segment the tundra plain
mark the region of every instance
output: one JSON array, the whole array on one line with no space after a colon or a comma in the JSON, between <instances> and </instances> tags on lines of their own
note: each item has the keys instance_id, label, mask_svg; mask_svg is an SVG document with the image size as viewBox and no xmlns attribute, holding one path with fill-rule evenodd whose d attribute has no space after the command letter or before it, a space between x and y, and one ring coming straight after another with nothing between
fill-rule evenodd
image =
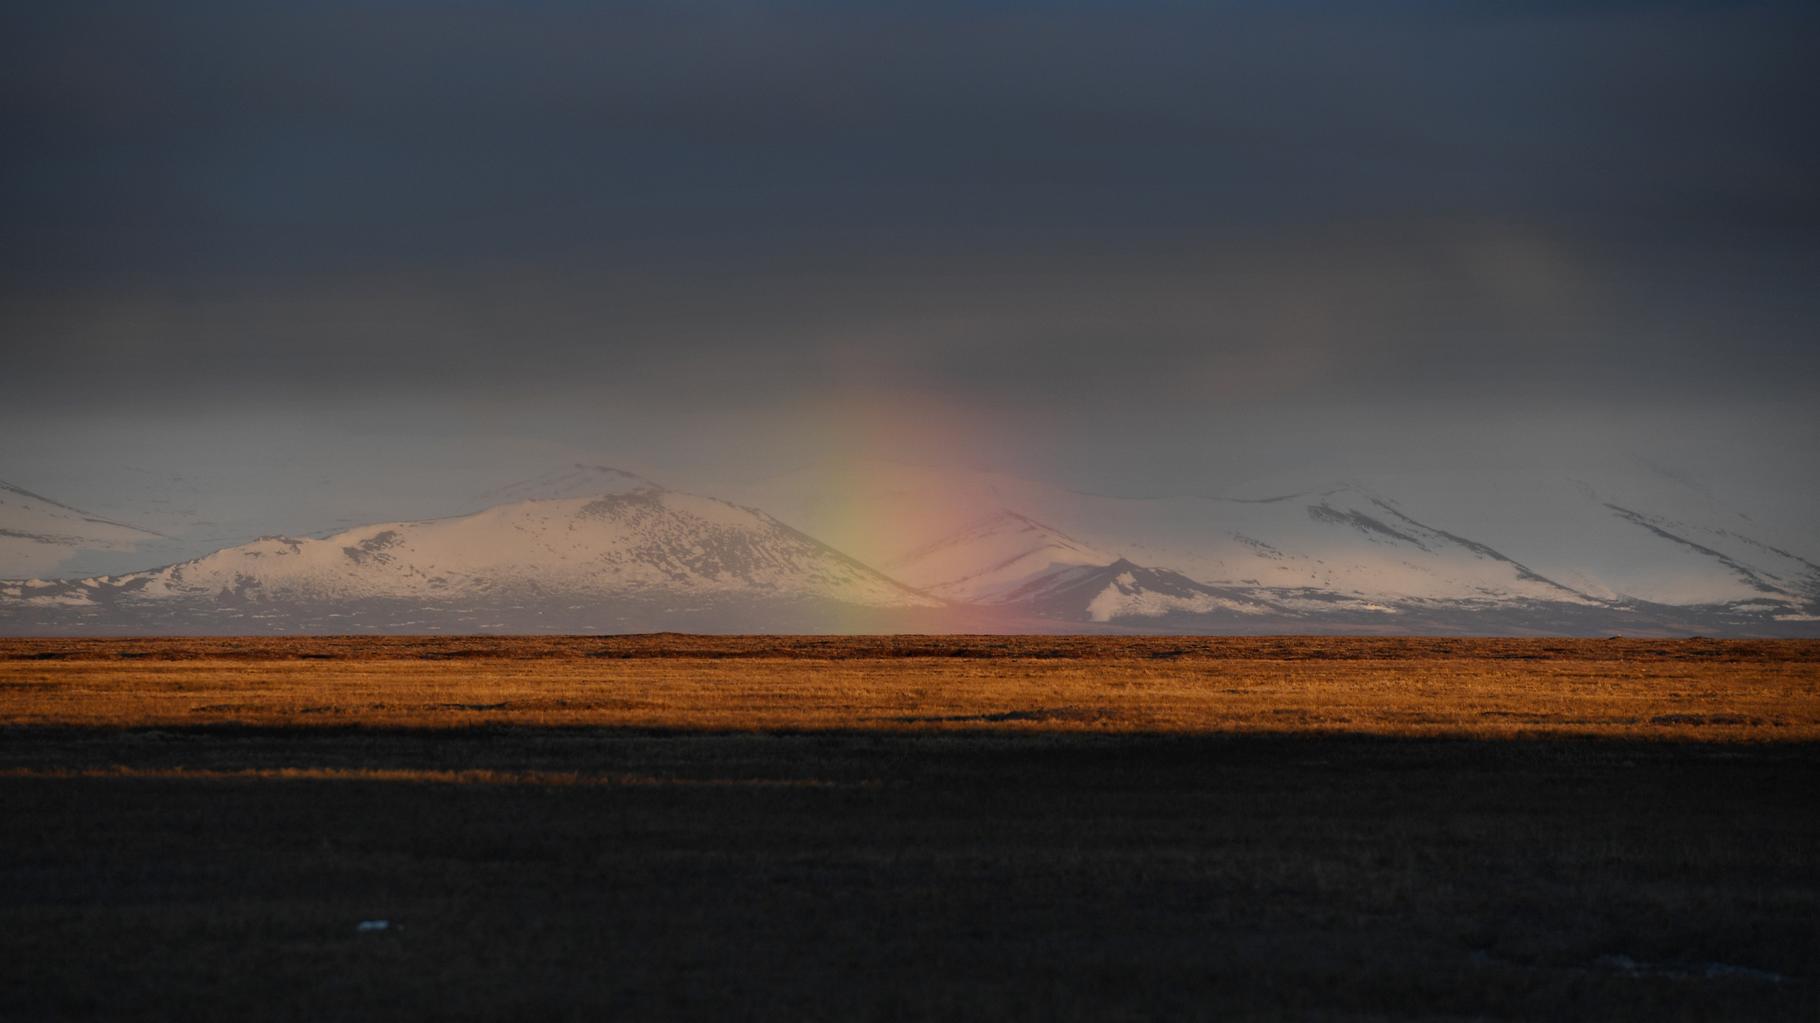
<instances>
[{"instance_id":1,"label":"tundra plain","mask_svg":"<svg viewBox=\"0 0 1820 1023\"><path fill-rule=\"evenodd\" d=\"M1820 1004L1820 643L1804 641L1078 637L658 637L0 640L0 1018L265 1018L709 1016L844 1018L1183 1016L1813 1018Z\"/></svg>"}]
</instances>

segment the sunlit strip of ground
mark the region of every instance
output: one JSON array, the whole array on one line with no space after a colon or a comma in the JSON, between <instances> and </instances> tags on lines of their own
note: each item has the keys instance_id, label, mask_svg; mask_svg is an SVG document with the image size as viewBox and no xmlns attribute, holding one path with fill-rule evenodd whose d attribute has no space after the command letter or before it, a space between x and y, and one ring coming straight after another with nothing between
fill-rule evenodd
<instances>
[{"instance_id":1,"label":"sunlit strip of ground","mask_svg":"<svg viewBox=\"0 0 1820 1023\"><path fill-rule=\"evenodd\" d=\"M1820 661L1550 658L1525 660L1458 656L1441 659L1258 659L885 658L861 659L747 658L366 660L0 661L0 722L13 726L113 728L218 726L380 728L563 727L705 731L1065 732L1070 733L1327 733L1484 738L1587 736L1730 742L1820 740Z\"/></svg>"}]
</instances>

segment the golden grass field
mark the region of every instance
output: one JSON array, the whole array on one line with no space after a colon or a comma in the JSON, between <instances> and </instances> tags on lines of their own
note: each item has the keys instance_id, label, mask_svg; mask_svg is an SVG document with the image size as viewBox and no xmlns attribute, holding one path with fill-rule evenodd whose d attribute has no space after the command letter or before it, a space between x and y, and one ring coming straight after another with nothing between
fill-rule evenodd
<instances>
[{"instance_id":1,"label":"golden grass field","mask_svg":"<svg viewBox=\"0 0 1820 1023\"><path fill-rule=\"evenodd\" d=\"M12 724L97 727L234 725L447 728L499 725L735 731L810 730L975 730L1129 733L1336 733L1487 738L1568 735L1713 741L1820 740L1820 643L1789 641L1728 642L1314 639L1114 639L969 637L884 639L639 637L627 639L0 641L0 717Z\"/></svg>"},{"instance_id":2,"label":"golden grass field","mask_svg":"<svg viewBox=\"0 0 1820 1023\"><path fill-rule=\"evenodd\" d=\"M1803 641L1006 637L611 637L607 638L0 639L0 1019L728 1018L1820 1018L1820 643Z\"/></svg>"}]
</instances>

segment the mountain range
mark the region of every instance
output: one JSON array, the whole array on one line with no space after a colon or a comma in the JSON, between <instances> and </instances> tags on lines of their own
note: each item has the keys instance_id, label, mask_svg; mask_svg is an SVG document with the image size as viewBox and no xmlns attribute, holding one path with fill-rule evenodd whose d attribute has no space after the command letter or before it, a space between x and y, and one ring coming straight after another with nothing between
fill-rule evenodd
<instances>
[{"instance_id":1,"label":"mountain range","mask_svg":"<svg viewBox=\"0 0 1820 1023\"><path fill-rule=\"evenodd\" d=\"M1657 473L1589 480L1562 475L1390 476L1329 481L1280 480L1219 497L1126 498L1088 494L1006 475L867 461L818 465L738 488L725 499L683 493L611 467L576 465L485 492L450 517L371 524L310 537L266 537L156 569L73 579L28 578L0 583L0 631L13 633L176 632L1078 631L1820 635L1820 546L1809 532L1757 522L1708 493ZM8 567L37 570L58 550L142 542L156 535L84 513L11 486L0 489L0 554Z\"/></svg>"}]
</instances>

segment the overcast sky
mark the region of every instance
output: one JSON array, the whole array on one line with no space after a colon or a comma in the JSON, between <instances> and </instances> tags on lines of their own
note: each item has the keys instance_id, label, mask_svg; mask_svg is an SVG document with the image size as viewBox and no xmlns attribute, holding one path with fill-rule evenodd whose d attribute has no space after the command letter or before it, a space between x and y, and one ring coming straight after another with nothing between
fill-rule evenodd
<instances>
[{"instance_id":1,"label":"overcast sky","mask_svg":"<svg viewBox=\"0 0 1820 1023\"><path fill-rule=\"evenodd\" d=\"M1814 4L565 3L9 4L0 27L1 477L67 499L125 507L147 476L193 480L202 506L242 490L282 504L398 510L420 492L528 475L569 457L607 458L697 485L756 476L838 453L965 462L1116 493L1215 492L1260 474L1612 453L1733 475L1791 500L1813 492L1820 462L1820 140Z\"/></svg>"}]
</instances>

